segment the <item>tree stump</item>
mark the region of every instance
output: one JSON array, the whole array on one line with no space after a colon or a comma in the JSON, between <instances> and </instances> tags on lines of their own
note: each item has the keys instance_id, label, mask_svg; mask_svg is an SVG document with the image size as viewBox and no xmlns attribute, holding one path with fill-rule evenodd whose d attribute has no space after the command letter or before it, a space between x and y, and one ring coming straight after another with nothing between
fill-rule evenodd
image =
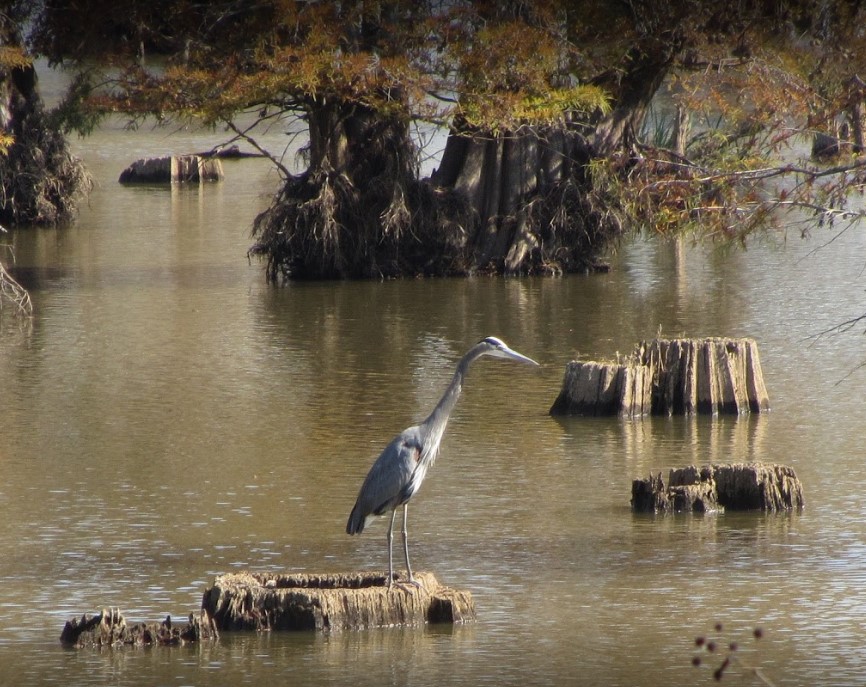
<instances>
[{"instance_id":1,"label":"tree stump","mask_svg":"<svg viewBox=\"0 0 866 687\"><path fill-rule=\"evenodd\" d=\"M221 575L204 594L202 608L221 630L307 630L326 631L432 623L460 623L475 620L475 609L470 593L443 587L431 573L415 574L419 586L396 582L390 590L385 586L386 575L360 572L328 575L298 574L294 575L244 572Z\"/></svg>"},{"instance_id":2,"label":"tree stump","mask_svg":"<svg viewBox=\"0 0 866 687\"><path fill-rule=\"evenodd\" d=\"M148 158L141 159L134 162L122 172L119 178L119 183L157 183L221 181L224 177L221 161L215 158L207 158L197 155L183 155L179 156Z\"/></svg>"},{"instance_id":3,"label":"tree stump","mask_svg":"<svg viewBox=\"0 0 866 687\"><path fill-rule=\"evenodd\" d=\"M677 414L706 414L760 412L769 410L769 399L764 383L756 342L752 339L705 338L701 339L656 339L638 344L633 353L622 363L571 362L567 364L561 391L550 410L550 415L618 415L622 417L637 417L648 414L666 415Z\"/></svg>"},{"instance_id":4,"label":"tree stump","mask_svg":"<svg viewBox=\"0 0 866 687\"><path fill-rule=\"evenodd\" d=\"M197 617L191 613L186 623L180 624L174 623L169 615L162 623L148 623L128 624L119 609L105 609L95 617L85 614L80 619L72 619L66 623L60 637L61 643L67 646L79 648L160 645L175 645L217 639L218 633L212 620L203 612Z\"/></svg>"},{"instance_id":5,"label":"tree stump","mask_svg":"<svg viewBox=\"0 0 866 687\"><path fill-rule=\"evenodd\" d=\"M769 512L798 509L804 506L802 486L793 469L783 465L753 463L741 464L714 465L700 467L692 466L670 470L667 488L660 473L647 479L632 481L632 509L637 512L708 512L730 510L759 510Z\"/></svg>"},{"instance_id":6,"label":"tree stump","mask_svg":"<svg viewBox=\"0 0 866 687\"><path fill-rule=\"evenodd\" d=\"M567 366L561 392L550 410L550 415L576 415L593 416L616 415L624 417L638 417L650 413L652 400L652 378L650 369L631 359L624 364L571 361Z\"/></svg>"},{"instance_id":7,"label":"tree stump","mask_svg":"<svg viewBox=\"0 0 866 687\"><path fill-rule=\"evenodd\" d=\"M638 344L633 356L651 370L653 391L652 413L657 414L704 414L760 412L769 410L769 400L764 381L756 342L752 339L705 338L701 339L656 339Z\"/></svg>"}]
</instances>

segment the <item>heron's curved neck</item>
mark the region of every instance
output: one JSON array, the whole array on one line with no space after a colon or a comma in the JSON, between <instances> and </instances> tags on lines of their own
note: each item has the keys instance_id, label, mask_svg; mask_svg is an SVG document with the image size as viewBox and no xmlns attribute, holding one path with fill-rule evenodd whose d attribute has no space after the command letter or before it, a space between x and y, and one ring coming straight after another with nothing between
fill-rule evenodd
<instances>
[{"instance_id":1,"label":"heron's curved neck","mask_svg":"<svg viewBox=\"0 0 866 687\"><path fill-rule=\"evenodd\" d=\"M423 424L431 434L435 437L434 441L437 446L443 432L449 419L450 415L458 400L462 389L463 380L472 362L482 355L483 350L482 346L475 346L460 360L450 383L437 405Z\"/></svg>"}]
</instances>

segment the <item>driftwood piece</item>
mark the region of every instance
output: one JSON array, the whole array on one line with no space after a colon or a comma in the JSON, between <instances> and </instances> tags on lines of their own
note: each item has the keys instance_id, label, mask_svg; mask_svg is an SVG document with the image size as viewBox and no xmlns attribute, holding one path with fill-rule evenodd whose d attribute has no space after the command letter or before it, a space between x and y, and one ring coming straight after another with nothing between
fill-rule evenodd
<instances>
[{"instance_id":1,"label":"driftwood piece","mask_svg":"<svg viewBox=\"0 0 866 687\"><path fill-rule=\"evenodd\" d=\"M153 183L192 182L221 181L224 177L223 169L219 158L207 158L197 155L183 155L140 159L134 162L122 172L119 178L119 183Z\"/></svg>"},{"instance_id":2,"label":"driftwood piece","mask_svg":"<svg viewBox=\"0 0 866 687\"><path fill-rule=\"evenodd\" d=\"M760 510L770 512L799 509L804 506L802 486L793 469L783 465L754 463L739 463L735 464L715 464L701 467L691 466L670 470L667 488L660 473L647 479L634 480L632 484L632 509L637 512L708 512L730 510Z\"/></svg>"},{"instance_id":3,"label":"driftwood piece","mask_svg":"<svg viewBox=\"0 0 866 687\"><path fill-rule=\"evenodd\" d=\"M471 593L443 587L430 572L415 574L419 586L397 583L390 590L385 586L386 576L382 574L358 573L324 575L304 574L293 575L243 572L220 575L204 593L202 608L221 630L314 630L321 631L432 623L460 623L476 619Z\"/></svg>"},{"instance_id":4,"label":"driftwood piece","mask_svg":"<svg viewBox=\"0 0 866 687\"><path fill-rule=\"evenodd\" d=\"M78 648L161 645L175 645L217 639L218 633L213 621L203 612L197 617L192 613L184 624L173 622L170 616L160 623L146 623L128 624L120 609L105 609L99 614L92 616L85 614L79 619L72 619L66 623L60 637L61 643L67 646Z\"/></svg>"},{"instance_id":5,"label":"driftwood piece","mask_svg":"<svg viewBox=\"0 0 866 687\"><path fill-rule=\"evenodd\" d=\"M752 339L706 338L702 339L656 339L638 344L633 353L621 363L568 362L560 393L550 410L550 415L618 415L622 417L637 417L648 414L666 415L677 414L706 414L760 412L769 410L769 397L765 386L756 342Z\"/></svg>"}]
</instances>

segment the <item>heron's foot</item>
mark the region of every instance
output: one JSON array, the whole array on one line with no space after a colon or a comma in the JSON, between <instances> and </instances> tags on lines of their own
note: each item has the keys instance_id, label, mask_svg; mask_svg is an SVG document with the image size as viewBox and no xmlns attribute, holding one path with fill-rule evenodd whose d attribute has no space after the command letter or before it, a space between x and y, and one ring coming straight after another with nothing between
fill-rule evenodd
<instances>
[{"instance_id":1,"label":"heron's foot","mask_svg":"<svg viewBox=\"0 0 866 687\"><path fill-rule=\"evenodd\" d=\"M412 591L416 589L423 589L424 587L423 583L410 574L406 580L398 581L397 584L401 589L408 591Z\"/></svg>"},{"instance_id":2,"label":"heron's foot","mask_svg":"<svg viewBox=\"0 0 866 687\"><path fill-rule=\"evenodd\" d=\"M416 589L423 589L424 587L423 583L410 574L407 579L399 579L403 576L399 573L395 573L393 577L386 575L385 587L389 590L396 588L394 587L407 591L412 591Z\"/></svg>"}]
</instances>

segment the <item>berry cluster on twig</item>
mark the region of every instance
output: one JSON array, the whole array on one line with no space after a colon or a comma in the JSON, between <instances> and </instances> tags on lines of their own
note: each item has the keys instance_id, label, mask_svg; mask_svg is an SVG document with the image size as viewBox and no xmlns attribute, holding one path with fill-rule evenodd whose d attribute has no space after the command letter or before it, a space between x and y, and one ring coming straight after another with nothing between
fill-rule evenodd
<instances>
[{"instance_id":1,"label":"berry cluster on twig","mask_svg":"<svg viewBox=\"0 0 866 687\"><path fill-rule=\"evenodd\" d=\"M738 654L739 644L735 641L730 641L726 645L719 640L703 636L697 636L694 641L695 646L699 652L710 654L712 657L720 659L713 672L713 677L716 681L720 681L731 667L736 666L746 673L751 675L768 687L774 687L774 683L764 674L760 668L746 664ZM698 653L693 656L692 665L699 668L705 663L705 659ZM753 640L758 641L765 635L760 627L755 627L752 632ZM723 629L722 623L715 623L714 627L715 633L721 633Z\"/></svg>"}]
</instances>

